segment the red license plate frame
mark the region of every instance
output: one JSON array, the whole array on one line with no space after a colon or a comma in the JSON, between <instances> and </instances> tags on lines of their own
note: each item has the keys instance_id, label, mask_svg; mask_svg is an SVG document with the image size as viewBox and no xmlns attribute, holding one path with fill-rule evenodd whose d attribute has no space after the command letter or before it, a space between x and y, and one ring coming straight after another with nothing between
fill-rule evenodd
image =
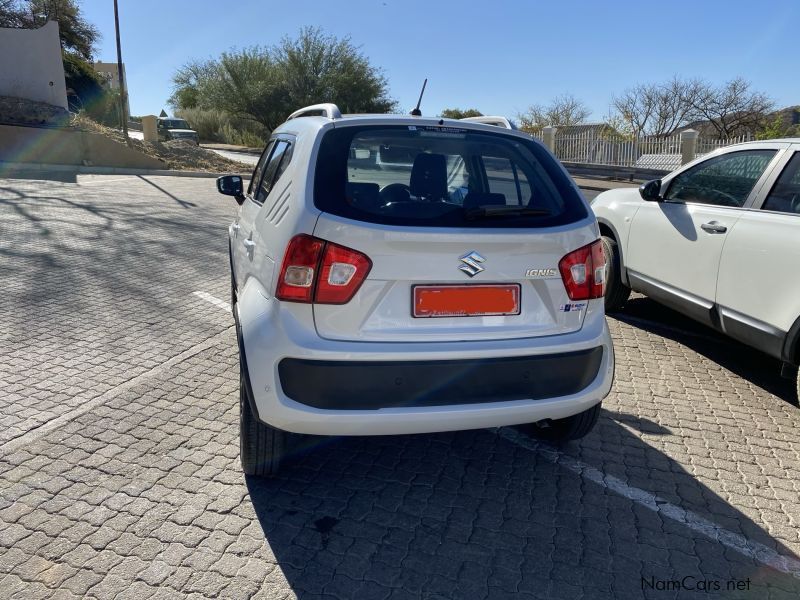
<instances>
[{"instance_id":1,"label":"red license plate frame","mask_svg":"<svg viewBox=\"0 0 800 600\"><path fill-rule=\"evenodd\" d=\"M429 284L412 286L412 317L417 318L444 318L463 317L508 316L520 315L521 309L521 284L489 284Z\"/></svg>"}]
</instances>

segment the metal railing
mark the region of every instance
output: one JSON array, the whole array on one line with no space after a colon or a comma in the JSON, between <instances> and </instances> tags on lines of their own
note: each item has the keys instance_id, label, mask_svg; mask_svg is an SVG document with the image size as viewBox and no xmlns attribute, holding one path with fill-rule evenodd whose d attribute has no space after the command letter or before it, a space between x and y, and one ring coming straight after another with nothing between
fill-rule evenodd
<instances>
[{"instance_id":1,"label":"metal railing","mask_svg":"<svg viewBox=\"0 0 800 600\"><path fill-rule=\"evenodd\" d=\"M664 136L624 136L612 133L603 133L591 130L579 133L559 133L557 129L552 139L552 150L556 157L563 162L597 165L654 169L669 171L676 169L687 159L695 158L729 145L753 140L752 136L744 135L723 139L701 138L692 138L691 143L695 144L694 151L687 156L684 150L684 145L690 143L679 134ZM533 135L538 139L543 139L543 135ZM548 139L544 136L545 144Z\"/></svg>"}]
</instances>

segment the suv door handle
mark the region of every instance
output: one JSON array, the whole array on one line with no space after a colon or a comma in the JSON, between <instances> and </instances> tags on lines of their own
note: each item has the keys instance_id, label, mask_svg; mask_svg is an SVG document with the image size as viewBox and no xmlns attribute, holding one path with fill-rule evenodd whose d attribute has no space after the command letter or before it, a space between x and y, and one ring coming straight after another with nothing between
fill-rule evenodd
<instances>
[{"instance_id":1,"label":"suv door handle","mask_svg":"<svg viewBox=\"0 0 800 600\"><path fill-rule=\"evenodd\" d=\"M253 240L249 239L245 239L244 241L243 239L243 244L248 251L254 249L256 245L256 244Z\"/></svg>"},{"instance_id":2,"label":"suv door handle","mask_svg":"<svg viewBox=\"0 0 800 600\"><path fill-rule=\"evenodd\" d=\"M709 221L711 222L701 224L701 229L707 232L712 234L719 233L724 233L727 231L727 227L721 224L716 221Z\"/></svg>"}]
</instances>

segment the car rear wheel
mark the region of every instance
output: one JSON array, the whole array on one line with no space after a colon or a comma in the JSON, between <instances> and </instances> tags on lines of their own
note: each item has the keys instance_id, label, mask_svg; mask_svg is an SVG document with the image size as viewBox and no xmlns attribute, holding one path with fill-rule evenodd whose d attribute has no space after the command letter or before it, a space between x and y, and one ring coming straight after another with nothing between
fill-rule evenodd
<instances>
[{"instance_id":1,"label":"car rear wheel","mask_svg":"<svg viewBox=\"0 0 800 600\"><path fill-rule=\"evenodd\" d=\"M605 308L606 312L612 312L619 311L630 296L631 289L623 283L620 273L621 269L621 262L619 250L617 242L613 238L603 235L601 239L607 259L606 289L605 294Z\"/></svg>"},{"instance_id":2,"label":"car rear wheel","mask_svg":"<svg viewBox=\"0 0 800 600\"><path fill-rule=\"evenodd\" d=\"M240 456L242 469L245 474L264 477L274 476L279 470L288 450L290 434L260 422L253 413L249 399L249 387L242 369L240 376Z\"/></svg>"},{"instance_id":3,"label":"car rear wheel","mask_svg":"<svg viewBox=\"0 0 800 600\"><path fill-rule=\"evenodd\" d=\"M558 444L581 438L587 435L594 427L598 420L601 408L600 402L588 410L566 418L550 421L545 424L525 424L518 427L520 431L540 440Z\"/></svg>"}]
</instances>

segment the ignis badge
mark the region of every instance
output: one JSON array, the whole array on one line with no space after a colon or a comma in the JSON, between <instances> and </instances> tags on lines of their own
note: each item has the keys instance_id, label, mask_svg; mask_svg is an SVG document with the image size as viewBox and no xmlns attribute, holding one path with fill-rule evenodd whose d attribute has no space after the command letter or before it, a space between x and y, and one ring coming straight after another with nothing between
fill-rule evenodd
<instances>
[{"instance_id":1,"label":"ignis badge","mask_svg":"<svg viewBox=\"0 0 800 600\"><path fill-rule=\"evenodd\" d=\"M525 277L530 278L548 278L555 277L559 274L555 268L544 268L542 269L527 269L525 273Z\"/></svg>"}]
</instances>

